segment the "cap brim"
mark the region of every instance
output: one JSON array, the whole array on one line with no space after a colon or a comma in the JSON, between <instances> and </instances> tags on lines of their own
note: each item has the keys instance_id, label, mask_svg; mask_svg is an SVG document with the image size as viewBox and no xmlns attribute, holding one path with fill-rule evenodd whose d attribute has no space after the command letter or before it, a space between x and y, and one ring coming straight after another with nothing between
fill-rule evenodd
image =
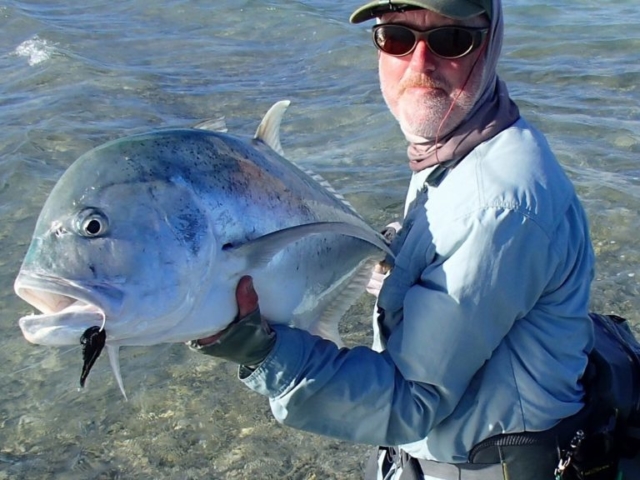
<instances>
[{"instance_id":1,"label":"cap brim","mask_svg":"<svg viewBox=\"0 0 640 480\"><path fill-rule=\"evenodd\" d=\"M359 8L353 13L349 19L350 23L356 24L379 17L384 14L392 11L389 5L395 5L399 7L406 6L412 9L425 9L433 11L447 17L456 19L463 20L485 13L484 9L478 5L467 2L451 2L451 0L419 0L389 1L382 4L379 0L370 2Z\"/></svg>"}]
</instances>

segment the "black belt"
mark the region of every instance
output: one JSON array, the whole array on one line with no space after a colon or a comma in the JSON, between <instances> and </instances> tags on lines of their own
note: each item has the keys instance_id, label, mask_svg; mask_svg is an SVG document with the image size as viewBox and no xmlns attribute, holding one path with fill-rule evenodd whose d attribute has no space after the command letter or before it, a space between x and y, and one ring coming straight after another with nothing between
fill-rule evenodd
<instances>
[{"instance_id":1,"label":"black belt","mask_svg":"<svg viewBox=\"0 0 640 480\"><path fill-rule=\"evenodd\" d=\"M503 469L503 464L499 463L485 464L461 463L453 464L443 463L410 457L407 453L395 448L390 448L387 454L396 466L400 466L403 470L398 480L423 480L424 476L427 475L444 480L502 480L506 478Z\"/></svg>"},{"instance_id":2,"label":"black belt","mask_svg":"<svg viewBox=\"0 0 640 480\"><path fill-rule=\"evenodd\" d=\"M445 480L553 480L553 473L560 457L560 447L568 444L577 430L583 427L591 412L586 408L577 414L562 421L551 429L541 432L527 432L498 435L487 439L474 446L469 456L470 463L445 463L415 458L395 447L381 447L367 466L365 480L376 479L379 468L380 455L384 452L385 456L382 467L383 475L393 468L403 470L398 480L422 480L425 475Z\"/></svg>"},{"instance_id":3,"label":"black belt","mask_svg":"<svg viewBox=\"0 0 640 480\"><path fill-rule=\"evenodd\" d=\"M554 449L538 446L513 446L511 447L498 447L504 457L504 461L497 463L460 463L452 464L414 458L399 449L387 447L381 448L370 459L365 476L365 480L377 480L380 469L384 479L389 471L403 469L399 477L393 476L396 480L423 480L425 475L443 480L552 480L554 470L558 462L558 456ZM385 454L380 467L380 454Z\"/></svg>"}]
</instances>

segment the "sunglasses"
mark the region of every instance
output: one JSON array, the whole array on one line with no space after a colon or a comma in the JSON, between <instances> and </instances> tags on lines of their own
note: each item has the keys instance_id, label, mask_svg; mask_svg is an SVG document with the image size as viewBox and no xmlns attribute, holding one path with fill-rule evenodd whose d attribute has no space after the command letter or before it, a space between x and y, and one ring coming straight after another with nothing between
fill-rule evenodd
<instances>
[{"instance_id":1,"label":"sunglasses","mask_svg":"<svg viewBox=\"0 0 640 480\"><path fill-rule=\"evenodd\" d=\"M471 53L481 46L490 28L479 28L459 26L444 26L422 31L413 29L403 25L395 24L379 24L372 27L373 40L376 47L385 54L399 57L408 55L413 52L419 40L424 40L430 51L437 56L446 59L456 59L461 58Z\"/></svg>"}]
</instances>

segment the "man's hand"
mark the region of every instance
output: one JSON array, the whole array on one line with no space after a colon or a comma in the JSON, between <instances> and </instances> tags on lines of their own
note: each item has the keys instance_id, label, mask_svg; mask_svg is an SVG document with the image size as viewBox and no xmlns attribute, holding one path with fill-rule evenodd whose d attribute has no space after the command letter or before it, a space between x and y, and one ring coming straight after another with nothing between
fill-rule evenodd
<instances>
[{"instance_id":1,"label":"man's hand","mask_svg":"<svg viewBox=\"0 0 640 480\"><path fill-rule=\"evenodd\" d=\"M384 281L388 275L390 271L389 266L384 262L378 262L374 267L370 278L368 283L366 287L366 291L372 295L378 297Z\"/></svg>"},{"instance_id":2,"label":"man's hand","mask_svg":"<svg viewBox=\"0 0 640 480\"><path fill-rule=\"evenodd\" d=\"M188 346L202 353L234 362L244 366L254 367L260 364L271 351L275 343L275 333L261 316L258 303L258 297L253 286L252 277L245 276L240 279L236 288L236 300L238 304L238 314L235 320L224 330L215 335L190 342Z\"/></svg>"},{"instance_id":3,"label":"man's hand","mask_svg":"<svg viewBox=\"0 0 640 480\"><path fill-rule=\"evenodd\" d=\"M376 297L378 297L384 281L390 272L391 266L383 260L374 266L370 279L366 287L366 291ZM399 222L393 222L386 227L381 233L385 238L386 242L390 245L402 227Z\"/></svg>"}]
</instances>

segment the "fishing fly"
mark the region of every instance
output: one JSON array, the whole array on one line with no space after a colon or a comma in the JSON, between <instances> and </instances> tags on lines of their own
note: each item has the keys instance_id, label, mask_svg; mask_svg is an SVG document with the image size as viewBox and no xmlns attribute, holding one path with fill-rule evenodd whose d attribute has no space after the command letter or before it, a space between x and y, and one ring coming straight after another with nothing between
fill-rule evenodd
<instances>
[{"instance_id":1,"label":"fishing fly","mask_svg":"<svg viewBox=\"0 0 640 480\"><path fill-rule=\"evenodd\" d=\"M80 342L82 346L83 365L80 380L80 387L84 387L88 375L97 359L100 355L105 345L106 339L106 332L103 327L94 326L87 329L80 338Z\"/></svg>"}]
</instances>

